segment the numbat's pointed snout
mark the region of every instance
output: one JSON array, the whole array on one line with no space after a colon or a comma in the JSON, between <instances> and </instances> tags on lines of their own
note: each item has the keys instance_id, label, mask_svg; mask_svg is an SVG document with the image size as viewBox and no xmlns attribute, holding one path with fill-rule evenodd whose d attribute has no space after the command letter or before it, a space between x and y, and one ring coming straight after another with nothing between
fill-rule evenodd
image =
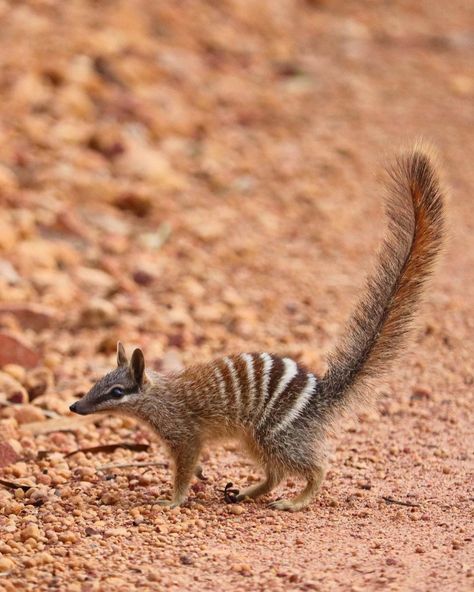
<instances>
[{"instance_id":1,"label":"numbat's pointed snout","mask_svg":"<svg viewBox=\"0 0 474 592\"><path fill-rule=\"evenodd\" d=\"M71 405L70 404L69 410L80 415L84 415L88 414L79 406L79 403L81 402L77 401Z\"/></svg>"}]
</instances>

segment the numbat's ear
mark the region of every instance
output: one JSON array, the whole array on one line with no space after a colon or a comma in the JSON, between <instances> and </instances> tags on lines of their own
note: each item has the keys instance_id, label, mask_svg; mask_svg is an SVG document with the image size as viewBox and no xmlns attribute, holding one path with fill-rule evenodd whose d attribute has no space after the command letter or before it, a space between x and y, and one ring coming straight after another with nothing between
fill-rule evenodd
<instances>
[{"instance_id":1,"label":"numbat's ear","mask_svg":"<svg viewBox=\"0 0 474 592\"><path fill-rule=\"evenodd\" d=\"M138 385L142 384L144 380L145 362L143 353L141 349L137 348L133 352L130 363L130 371L133 378Z\"/></svg>"},{"instance_id":2,"label":"numbat's ear","mask_svg":"<svg viewBox=\"0 0 474 592\"><path fill-rule=\"evenodd\" d=\"M119 367L128 365L128 361L123 344L119 341L118 343L117 341L117 366Z\"/></svg>"}]
</instances>

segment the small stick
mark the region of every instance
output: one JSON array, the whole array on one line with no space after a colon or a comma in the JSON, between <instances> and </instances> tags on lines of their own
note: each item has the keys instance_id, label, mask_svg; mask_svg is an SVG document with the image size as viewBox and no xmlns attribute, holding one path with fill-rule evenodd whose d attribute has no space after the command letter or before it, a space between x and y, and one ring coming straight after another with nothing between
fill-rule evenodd
<instances>
[{"instance_id":1,"label":"small stick","mask_svg":"<svg viewBox=\"0 0 474 592\"><path fill-rule=\"evenodd\" d=\"M0 479L0 485L2 485L7 488L12 489L21 489L25 492L34 487L34 484L30 485L14 482L8 480Z\"/></svg>"},{"instance_id":2,"label":"small stick","mask_svg":"<svg viewBox=\"0 0 474 592\"><path fill-rule=\"evenodd\" d=\"M147 451L149 448L149 444L139 444L123 442L108 444L78 449L65 454L65 458L72 456L80 452L87 453L91 453L112 452L120 448L126 449L134 451Z\"/></svg>"},{"instance_id":3,"label":"small stick","mask_svg":"<svg viewBox=\"0 0 474 592\"><path fill-rule=\"evenodd\" d=\"M409 507L420 507L420 504L419 504L397 500L391 497L387 496L382 496L382 499L388 503L404 506Z\"/></svg>"},{"instance_id":4,"label":"small stick","mask_svg":"<svg viewBox=\"0 0 474 592\"><path fill-rule=\"evenodd\" d=\"M101 466L96 468L96 471L108 470L112 469L131 468L154 467L158 466L166 468L168 467L168 463L156 462L137 462L135 463L131 463L109 464Z\"/></svg>"}]
</instances>

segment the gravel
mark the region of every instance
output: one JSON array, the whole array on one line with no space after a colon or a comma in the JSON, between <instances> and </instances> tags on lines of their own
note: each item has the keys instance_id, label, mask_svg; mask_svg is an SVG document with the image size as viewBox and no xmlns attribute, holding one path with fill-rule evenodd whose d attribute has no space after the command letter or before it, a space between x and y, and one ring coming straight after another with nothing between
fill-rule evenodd
<instances>
[{"instance_id":1,"label":"gravel","mask_svg":"<svg viewBox=\"0 0 474 592\"><path fill-rule=\"evenodd\" d=\"M465 591L473 589L472 407L473 196L474 173L466 156L473 153L473 43L466 30L470 15L467 4L456 0L446 7L428 1L387 3L307 1L154 3L141 0L110 2L29 0L0 3L0 88L0 420L0 592L62 590L77 592L169 590ZM394 152L402 141L422 134L438 144L452 191L449 207L451 238L428 295L412 344L384 384L373 407L342 421L335 435L332 465L319 497L302 513L288 514L269 509L267 501L296 492L301 483L291 477L265 499L226 505L222 491L230 481L239 489L259 479L259 473L233 443L207 449L202 460L206 481L195 481L185 506L169 510L153 503L171 491L167 452L146 428L122 417L71 417L67 408L114 364L115 341L142 347L152 368L170 370L228 352L264 350L291 355L317 372L324 371L324 354L333 347L360 289L383 231L380 191L375 178L383 154ZM74 451L123 442L149 445L147 450L116 449L108 452Z\"/></svg>"}]
</instances>

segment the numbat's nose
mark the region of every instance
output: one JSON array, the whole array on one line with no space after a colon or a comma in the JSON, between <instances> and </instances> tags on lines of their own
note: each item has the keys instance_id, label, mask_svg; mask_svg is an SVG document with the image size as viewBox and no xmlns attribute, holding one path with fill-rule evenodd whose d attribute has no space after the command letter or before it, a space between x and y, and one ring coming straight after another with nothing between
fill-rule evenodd
<instances>
[{"instance_id":1,"label":"numbat's nose","mask_svg":"<svg viewBox=\"0 0 474 592\"><path fill-rule=\"evenodd\" d=\"M70 411L83 415L85 414L78 406L79 401L77 401L71 405L69 406Z\"/></svg>"}]
</instances>

